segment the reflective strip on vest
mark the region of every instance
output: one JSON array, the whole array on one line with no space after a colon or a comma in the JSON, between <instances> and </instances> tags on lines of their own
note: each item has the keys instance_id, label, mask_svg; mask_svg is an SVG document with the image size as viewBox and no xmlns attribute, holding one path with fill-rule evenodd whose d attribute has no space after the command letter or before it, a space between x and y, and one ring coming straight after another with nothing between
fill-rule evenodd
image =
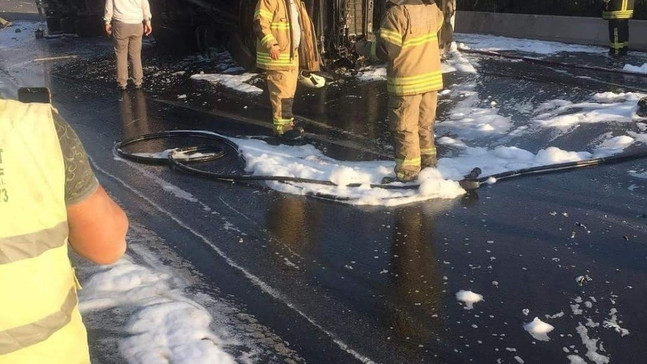
<instances>
[{"instance_id":1,"label":"reflective strip on vest","mask_svg":"<svg viewBox=\"0 0 647 364\"><path fill-rule=\"evenodd\" d=\"M55 227L42 230L37 233L5 238L2 241L2 246L0 250L0 264L5 264L39 256L46 251L59 247L64 244L68 229L66 222L63 222Z\"/></svg>"},{"instance_id":2,"label":"reflective strip on vest","mask_svg":"<svg viewBox=\"0 0 647 364\"><path fill-rule=\"evenodd\" d=\"M2 305L0 312L0 363L64 363L88 361L87 337L78 313L73 271L68 257L67 242L68 229L65 199L65 166L53 118L51 105L33 103L27 104L9 100L0 100L0 182L8 197L6 201L0 201L0 220L2 224L0 231L0 301Z\"/></svg>"},{"instance_id":3,"label":"reflective strip on vest","mask_svg":"<svg viewBox=\"0 0 647 364\"><path fill-rule=\"evenodd\" d=\"M392 94L399 95L412 95L441 89L443 87L442 74L440 70L422 75L405 77L391 77L387 79L387 91Z\"/></svg>"},{"instance_id":4,"label":"reflective strip on vest","mask_svg":"<svg viewBox=\"0 0 647 364\"><path fill-rule=\"evenodd\" d=\"M73 288L69 290L64 302L60 306L59 310L37 321L22 326L0 331L0 355L7 354L43 341L70 322L72 313L78 302L76 292Z\"/></svg>"}]
</instances>

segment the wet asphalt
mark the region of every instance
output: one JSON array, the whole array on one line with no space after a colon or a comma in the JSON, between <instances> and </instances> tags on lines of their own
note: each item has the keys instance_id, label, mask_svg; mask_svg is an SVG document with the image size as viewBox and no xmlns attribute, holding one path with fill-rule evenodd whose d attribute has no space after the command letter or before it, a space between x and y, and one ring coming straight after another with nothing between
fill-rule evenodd
<instances>
[{"instance_id":1,"label":"wet asphalt","mask_svg":"<svg viewBox=\"0 0 647 364\"><path fill-rule=\"evenodd\" d=\"M14 96L18 86L50 86L54 105L78 132L101 182L127 212L132 224L147 228L156 238L147 249L160 252L163 265L194 278L192 289L220 298L235 308L232 319L253 346L263 347L258 362L351 363L355 362L404 363L517 363L566 362L569 353L587 358L586 338L593 339L596 351L617 363L639 363L646 354L644 303L647 297L643 282L647 276L647 212L645 182L627 173L646 170L643 160L502 181L455 200L434 200L398 207L360 207L275 192L261 184L220 183L176 172L165 166L140 165L115 158L114 142L150 132L181 129L209 130L228 135L271 135L268 95L252 96L188 79L189 71L215 72L220 65L210 60L158 54L149 40L145 52L145 90L119 93L112 82L110 43L104 39L60 38L35 41L28 52L4 52L0 67L4 95ZM385 159L390 155L390 142L384 121L387 97L384 82L361 83L342 77L323 90L299 90L295 111L302 118L311 142L339 160ZM482 99L490 95L515 122L523 123L526 116L514 106L528 101L534 105L562 96L574 101L586 99L591 93L645 88L645 78L599 74L578 74L585 71L550 68L478 56L468 56L478 66L479 74L445 73L445 83L456 88L473 81ZM477 140L474 144L489 147L504 143L535 151L548 143L567 150L589 150L594 135L636 127L623 125L588 126L559 137L538 133L518 138ZM89 325L94 357L101 363L122 363L115 350L118 333L101 326L101 318ZM522 327L536 316L556 327L548 342L535 340ZM460 289L483 294L484 300L468 311L455 298ZM228 171L241 170L234 157L205 167ZM447 95L439 100L439 121L457 101ZM624 336L604 323L610 320L616 308L617 324L631 333ZM248 349L245 343L224 348L235 355ZM75 57L36 63L34 57ZM596 58L589 61L613 65L613 60ZM441 148L441 157L453 155L451 149ZM440 120L436 134L445 133ZM578 284L577 277L591 278Z\"/></svg>"}]
</instances>

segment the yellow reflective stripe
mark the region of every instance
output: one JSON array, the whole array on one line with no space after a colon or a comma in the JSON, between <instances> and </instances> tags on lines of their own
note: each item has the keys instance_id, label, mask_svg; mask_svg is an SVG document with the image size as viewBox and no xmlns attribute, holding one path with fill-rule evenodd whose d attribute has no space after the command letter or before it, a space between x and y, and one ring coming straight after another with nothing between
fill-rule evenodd
<instances>
[{"instance_id":1,"label":"yellow reflective stripe","mask_svg":"<svg viewBox=\"0 0 647 364\"><path fill-rule=\"evenodd\" d=\"M264 37L261 40L261 44L265 45L266 46L271 43L273 44L276 43L275 37L274 37L272 33L268 34Z\"/></svg>"},{"instance_id":2,"label":"yellow reflective stripe","mask_svg":"<svg viewBox=\"0 0 647 364\"><path fill-rule=\"evenodd\" d=\"M2 247L0 250L0 264L6 264L32 258L39 256L46 251L59 247L64 244L67 235L68 227L67 222L62 222L51 228L42 230L34 233L11 237L4 238L0 238L0 243Z\"/></svg>"},{"instance_id":3,"label":"yellow reflective stripe","mask_svg":"<svg viewBox=\"0 0 647 364\"><path fill-rule=\"evenodd\" d=\"M628 6L628 0L623 0L622 3L621 10L627 10Z\"/></svg>"},{"instance_id":4,"label":"yellow reflective stripe","mask_svg":"<svg viewBox=\"0 0 647 364\"><path fill-rule=\"evenodd\" d=\"M277 61L285 61L289 62L291 61L290 56L288 52L284 52L280 53L279 58L278 60L274 60L272 59L270 54L265 52L259 52L261 51L257 52L257 58L263 60L272 61L276 62Z\"/></svg>"},{"instance_id":5,"label":"yellow reflective stripe","mask_svg":"<svg viewBox=\"0 0 647 364\"><path fill-rule=\"evenodd\" d=\"M274 130L277 134L281 134L284 132L283 127L286 126L291 126L293 122L294 118L285 119L283 118L273 118L273 122Z\"/></svg>"},{"instance_id":6,"label":"yellow reflective stripe","mask_svg":"<svg viewBox=\"0 0 647 364\"><path fill-rule=\"evenodd\" d=\"M421 155L425 155L428 156L432 155L436 155L436 149L434 148L421 148L420 151Z\"/></svg>"},{"instance_id":7,"label":"yellow reflective stripe","mask_svg":"<svg viewBox=\"0 0 647 364\"><path fill-rule=\"evenodd\" d=\"M437 34L435 33L432 33L421 36L405 40L402 45L403 48L408 47L420 45L425 43L432 42L437 40Z\"/></svg>"},{"instance_id":8,"label":"yellow reflective stripe","mask_svg":"<svg viewBox=\"0 0 647 364\"><path fill-rule=\"evenodd\" d=\"M269 11L264 9L260 9L256 11L254 16L257 17L262 17L270 20L273 18L273 14Z\"/></svg>"},{"instance_id":9,"label":"yellow reflective stripe","mask_svg":"<svg viewBox=\"0 0 647 364\"><path fill-rule=\"evenodd\" d=\"M413 85L431 81L434 81L439 79L442 80L442 71L436 71L429 73L415 76L399 77L392 77L388 79L388 82L394 86L402 86Z\"/></svg>"},{"instance_id":10,"label":"yellow reflective stripe","mask_svg":"<svg viewBox=\"0 0 647 364\"><path fill-rule=\"evenodd\" d=\"M435 71L428 73L414 76L394 77L390 78L390 82L397 85L408 84L420 81L421 80L428 79L436 77L442 77L442 71Z\"/></svg>"},{"instance_id":11,"label":"yellow reflective stripe","mask_svg":"<svg viewBox=\"0 0 647 364\"><path fill-rule=\"evenodd\" d=\"M281 53L278 60L273 60L269 54L270 53L257 52L257 63L261 65L293 65L297 59L291 59L289 53Z\"/></svg>"},{"instance_id":12,"label":"yellow reflective stripe","mask_svg":"<svg viewBox=\"0 0 647 364\"><path fill-rule=\"evenodd\" d=\"M424 84L413 86L397 86L387 85L387 91L392 94L399 95L407 95L424 93L424 92L442 89L443 85L441 80L440 82Z\"/></svg>"},{"instance_id":13,"label":"yellow reflective stripe","mask_svg":"<svg viewBox=\"0 0 647 364\"><path fill-rule=\"evenodd\" d=\"M415 157L417 158L407 159L396 159L396 165L402 167L420 166L421 162L421 158L419 157Z\"/></svg>"},{"instance_id":14,"label":"yellow reflective stripe","mask_svg":"<svg viewBox=\"0 0 647 364\"><path fill-rule=\"evenodd\" d=\"M606 19L628 19L633 17L633 10L626 10L622 11L607 11L603 12L603 18Z\"/></svg>"},{"instance_id":15,"label":"yellow reflective stripe","mask_svg":"<svg viewBox=\"0 0 647 364\"><path fill-rule=\"evenodd\" d=\"M436 71L431 73L419 76L405 77L399 77L389 78L387 81L387 92L398 95L421 93L419 92L442 89L443 84L441 71Z\"/></svg>"},{"instance_id":16,"label":"yellow reflective stripe","mask_svg":"<svg viewBox=\"0 0 647 364\"><path fill-rule=\"evenodd\" d=\"M287 22L273 22L269 25L271 29L286 30L290 29L290 24Z\"/></svg>"},{"instance_id":17,"label":"yellow reflective stripe","mask_svg":"<svg viewBox=\"0 0 647 364\"><path fill-rule=\"evenodd\" d=\"M8 329L0 332L0 355L7 354L38 343L48 339L51 335L59 330L69 323L71 319L72 313L77 304L77 295L73 287L69 291L65 300L61 305L58 311L47 316L37 321L24 325Z\"/></svg>"},{"instance_id":18,"label":"yellow reflective stripe","mask_svg":"<svg viewBox=\"0 0 647 364\"><path fill-rule=\"evenodd\" d=\"M396 45L401 46L403 41L402 40L402 35L398 32L387 29L381 29L379 32L379 36L386 41L390 42Z\"/></svg>"},{"instance_id":19,"label":"yellow reflective stripe","mask_svg":"<svg viewBox=\"0 0 647 364\"><path fill-rule=\"evenodd\" d=\"M290 125L293 121L295 119L291 118L286 118L288 119L280 118L273 118L273 123L275 127L281 127L286 125Z\"/></svg>"}]
</instances>

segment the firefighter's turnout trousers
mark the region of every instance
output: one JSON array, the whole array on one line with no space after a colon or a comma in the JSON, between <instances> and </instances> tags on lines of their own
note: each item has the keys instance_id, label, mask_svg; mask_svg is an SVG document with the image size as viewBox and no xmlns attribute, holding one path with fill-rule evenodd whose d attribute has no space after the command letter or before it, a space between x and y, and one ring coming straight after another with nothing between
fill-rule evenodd
<instances>
[{"instance_id":1,"label":"firefighter's turnout trousers","mask_svg":"<svg viewBox=\"0 0 647 364\"><path fill-rule=\"evenodd\" d=\"M390 95L389 100L389 126L394 138L394 150L396 165L395 171L398 178L402 180L408 180L416 177L420 171L421 167L436 167L436 152L433 125L435 121L437 101L437 91L430 91L426 93L406 96Z\"/></svg>"},{"instance_id":2,"label":"firefighter's turnout trousers","mask_svg":"<svg viewBox=\"0 0 647 364\"><path fill-rule=\"evenodd\" d=\"M299 68L314 72L320 70L320 56L317 48L314 28L303 1L297 0L290 1L286 0L258 0L254 16L254 27L257 38L257 66L267 71L266 78L272 106L274 130L276 134L282 134L291 128L293 124L292 106L297 83ZM280 53L278 59L271 59L272 48L278 46ZM297 7L298 19L294 19L291 3ZM300 35L297 42L295 36L297 23L299 25Z\"/></svg>"},{"instance_id":3,"label":"firefighter's turnout trousers","mask_svg":"<svg viewBox=\"0 0 647 364\"><path fill-rule=\"evenodd\" d=\"M298 69L294 68L289 70L266 70L266 77L271 105L273 112L273 120L274 130L276 134L281 134L292 126L293 120L293 111L292 111L295 92L297 87Z\"/></svg>"},{"instance_id":4,"label":"firefighter's turnout trousers","mask_svg":"<svg viewBox=\"0 0 647 364\"><path fill-rule=\"evenodd\" d=\"M629 21L633 16L634 0L611 0L609 1L605 1L604 10L602 15L604 19L607 19L609 24L610 54L615 55L622 55L627 53L629 42Z\"/></svg>"}]
</instances>

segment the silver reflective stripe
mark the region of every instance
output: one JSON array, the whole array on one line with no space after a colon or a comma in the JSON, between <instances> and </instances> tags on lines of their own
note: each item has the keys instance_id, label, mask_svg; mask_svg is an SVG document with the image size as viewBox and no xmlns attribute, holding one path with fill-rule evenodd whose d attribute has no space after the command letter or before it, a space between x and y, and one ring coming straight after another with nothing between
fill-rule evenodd
<instances>
[{"instance_id":1,"label":"silver reflective stripe","mask_svg":"<svg viewBox=\"0 0 647 364\"><path fill-rule=\"evenodd\" d=\"M54 227L29 234L5 238L0 238L0 264L6 264L22 260L36 257L48 250L59 247L64 244L68 233L68 227L67 222L63 222Z\"/></svg>"},{"instance_id":2,"label":"silver reflective stripe","mask_svg":"<svg viewBox=\"0 0 647 364\"><path fill-rule=\"evenodd\" d=\"M77 297L75 289L72 287L69 292L59 311L32 323L0 332L0 355L7 354L41 342L45 340L50 336L70 322L72 313L77 304Z\"/></svg>"}]
</instances>

